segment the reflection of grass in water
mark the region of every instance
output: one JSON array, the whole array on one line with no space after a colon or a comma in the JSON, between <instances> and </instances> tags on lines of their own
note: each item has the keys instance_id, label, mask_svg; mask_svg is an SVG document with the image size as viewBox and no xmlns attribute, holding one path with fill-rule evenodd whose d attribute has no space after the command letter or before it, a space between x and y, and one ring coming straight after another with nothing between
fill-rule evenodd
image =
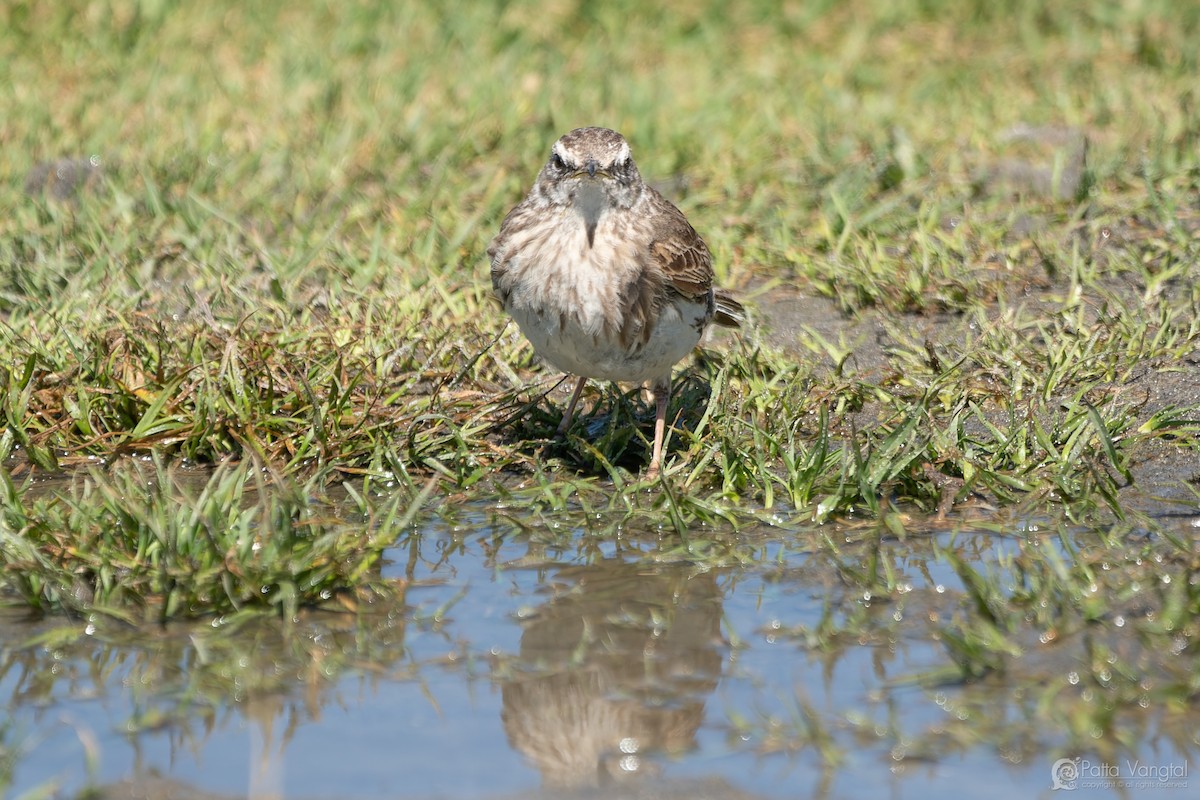
<instances>
[{"instance_id":1,"label":"reflection of grass in water","mask_svg":"<svg viewBox=\"0 0 1200 800\"><path fill-rule=\"evenodd\" d=\"M121 728L131 734L160 729L168 730L175 744L198 744L210 734L220 715L233 708L264 725L286 719L288 732L309 719L319 719L322 709L330 703L338 678L356 669L370 681L418 677L420 665L410 660L403 637L410 621L394 606L357 613L305 612L284 626L266 616L242 613L202 623L175 623L154 631L122 625L96 616L87 636L79 636L78 625L43 624L28 639L6 648L4 672L15 677L13 692L26 705L52 703L79 689L76 671L47 669L47 660L81 666L90 682L83 685L84 694L129 693L131 709Z\"/></svg>"},{"instance_id":2,"label":"reflection of grass in water","mask_svg":"<svg viewBox=\"0 0 1200 800\"><path fill-rule=\"evenodd\" d=\"M36 746L36 740L25 735L20 727L11 719L0 720L0 792L6 792L12 785L23 755ZM93 781L99 766L99 751L94 738L89 731L75 730L84 749L84 765L87 771L89 781ZM20 800L45 800L62 796L60 780L55 778L28 788L19 795Z\"/></svg>"},{"instance_id":3,"label":"reflection of grass in water","mask_svg":"<svg viewBox=\"0 0 1200 800\"><path fill-rule=\"evenodd\" d=\"M239 718L266 743L260 751L251 750L251 771L279 760L297 731L322 717L329 707L347 702L340 680L349 675L360 676L351 695L387 680L422 680L424 667L410 655L404 636L409 626L433 627L404 612L402 605L387 601L356 613L304 611L284 624L260 612L238 612L212 621L173 623L160 627L133 627L99 614L90 616L87 635L80 636L80 623L50 619L26 628L10 627L7 632L28 634L24 641L9 640L0 651L0 677L7 677L16 711L45 707L70 708L73 703L102 696L124 708L118 697L128 698L128 718L115 720L116 730L134 739L150 733L162 736L174 758L203 751L213 737L227 736L243 727L230 719ZM40 767L58 775L53 781L20 797L53 797L76 766L60 758L49 762L36 737L6 752L5 729L0 726L0 771L0 789L20 771L23 745ZM94 786L101 752L91 731L78 730L87 761L88 784ZM119 787L95 796L128 796ZM181 796L192 796L190 787L180 786ZM94 797L85 789L78 797Z\"/></svg>"},{"instance_id":4,"label":"reflection of grass in water","mask_svg":"<svg viewBox=\"0 0 1200 800\"><path fill-rule=\"evenodd\" d=\"M11 720L2 720L0 724L0 790L7 790L12 782L13 772L17 759L15 736L13 729L14 725Z\"/></svg>"},{"instance_id":5,"label":"reflection of grass in water","mask_svg":"<svg viewBox=\"0 0 1200 800\"><path fill-rule=\"evenodd\" d=\"M984 746L1016 764L1049 753L1095 753L1111 762L1126 756L1137 757L1148 737L1168 742L1178 753L1194 752L1194 701L1200 669L1200 589L1193 577L1199 565L1192 542L1162 523L1117 526L1103 533L1063 523L1047 523L1014 540L1010 534L910 537L901 542L870 535L851 545L828 545L785 580L822 590L825 608L816 620L781 624L765 633L795 644L827 677L837 674L839 661L866 645L876 655L878 685L862 709L815 709L803 696L820 694L810 686L790 713L765 712L736 720L734 730L767 751L816 746L824 753L830 739L840 747L871 745L889 748L894 759L929 759ZM929 703L941 710L933 723L927 722ZM911 659L924 666L904 666Z\"/></svg>"}]
</instances>

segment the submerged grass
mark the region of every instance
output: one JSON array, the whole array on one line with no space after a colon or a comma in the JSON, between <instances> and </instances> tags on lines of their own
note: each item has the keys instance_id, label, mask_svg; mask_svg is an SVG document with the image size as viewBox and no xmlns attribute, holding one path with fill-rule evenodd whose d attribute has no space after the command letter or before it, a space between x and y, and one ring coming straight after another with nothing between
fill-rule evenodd
<instances>
[{"instance_id":1,"label":"submerged grass","mask_svg":"<svg viewBox=\"0 0 1200 800\"><path fill-rule=\"evenodd\" d=\"M845 748L879 748L892 764L903 765L985 747L1012 764L1089 753L1108 763L1142 755L1150 736L1158 753L1163 747L1183 755L1195 751L1194 704L1198 691L1200 594L1195 576L1200 563L1194 542L1179 535L1187 529L1175 521L1116 524L1103 533L1048 521L1014 535L1014 525L914 536L898 541L883 532L866 529L817 550L797 575L782 567L775 582L798 582L821 594L823 610L815 621L793 624L794 609L783 609L766 634L773 643L790 642L825 680L855 667L867 647L877 688L867 692L868 701L852 710L806 699L805 692L820 697L819 689L807 685L774 709L730 721L736 738L763 752L813 748L829 770L836 766ZM915 687L923 692L937 710L900 697Z\"/></svg>"}]
</instances>

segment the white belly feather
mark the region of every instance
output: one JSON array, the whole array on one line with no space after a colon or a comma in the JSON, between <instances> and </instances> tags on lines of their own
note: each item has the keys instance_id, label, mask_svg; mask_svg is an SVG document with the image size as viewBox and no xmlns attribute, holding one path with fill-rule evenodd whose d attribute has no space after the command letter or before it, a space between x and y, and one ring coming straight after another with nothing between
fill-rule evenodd
<instances>
[{"instance_id":1,"label":"white belly feather","mask_svg":"<svg viewBox=\"0 0 1200 800\"><path fill-rule=\"evenodd\" d=\"M553 231L551 236L532 234L509 246L513 256L507 273L512 282L508 289L506 308L540 356L564 372L593 379L635 382L669 378L672 366L687 355L698 343L708 311L708 304L678 298L676 303L664 305L648 337L637 335L624 344L619 333L624 323L618 291L634 282L648 258L625 237L614 233L610 214L600 214L591 246L576 210L562 210L556 225L536 226L540 232Z\"/></svg>"},{"instance_id":2,"label":"white belly feather","mask_svg":"<svg viewBox=\"0 0 1200 800\"><path fill-rule=\"evenodd\" d=\"M668 377L673 366L693 349L700 337L696 322L705 312L704 304L684 303L679 307L668 306L664 309L646 342L642 343L640 338L630 346L623 345L618 335L588 334L578 320L569 316L563 317L556 313L540 313L531 309L513 307L510 312L538 354L558 369L576 375L601 380L640 382Z\"/></svg>"}]
</instances>

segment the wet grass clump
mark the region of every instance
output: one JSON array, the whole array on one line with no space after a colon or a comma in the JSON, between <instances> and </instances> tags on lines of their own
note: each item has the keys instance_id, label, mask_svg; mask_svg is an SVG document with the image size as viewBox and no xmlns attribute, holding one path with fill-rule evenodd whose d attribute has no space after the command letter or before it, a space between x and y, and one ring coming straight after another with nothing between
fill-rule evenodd
<instances>
[{"instance_id":1,"label":"wet grass clump","mask_svg":"<svg viewBox=\"0 0 1200 800\"><path fill-rule=\"evenodd\" d=\"M797 686L793 697L781 697L778 707L731 719L731 732L760 752L814 750L831 773L852 748L877 748L896 764L917 763L985 747L1010 764L1035 763L1039 757L1091 753L1109 764L1144 754L1147 737L1169 752L1195 752L1194 720L1200 610L1197 551L1186 527L1175 522L1120 524L1099 532L1045 520L1015 534L1011 523L895 539L866 531L828 539L799 567L779 567L770 584L805 586L820 613L780 609L778 619L758 634L775 643L789 643L826 683L859 662L864 648L870 652L874 687L861 707L832 713L818 686ZM905 697L916 688L935 709L919 703L920 713Z\"/></svg>"},{"instance_id":2,"label":"wet grass clump","mask_svg":"<svg viewBox=\"0 0 1200 800\"><path fill-rule=\"evenodd\" d=\"M34 609L85 614L95 609L133 624L270 609L289 620L303 607L353 608L361 601L390 600L397 586L378 577L380 554L405 532L413 512L399 490L368 511L360 494L344 491L336 504L318 485L289 483L247 463L196 472L172 468L157 459L121 462L115 469L76 474L70 485L32 497L19 495L10 479L4 481L5 504L0 539L4 547L5 601L19 600Z\"/></svg>"}]
</instances>

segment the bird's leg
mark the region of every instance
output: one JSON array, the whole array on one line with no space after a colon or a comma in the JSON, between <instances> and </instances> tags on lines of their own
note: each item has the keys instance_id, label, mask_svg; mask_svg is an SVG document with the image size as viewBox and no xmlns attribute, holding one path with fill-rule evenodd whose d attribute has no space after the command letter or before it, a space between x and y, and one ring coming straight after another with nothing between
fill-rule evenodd
<instances>
[{"instance_id":1,"label":"bird's leg","mask_svg":"<svg viewBox=\"0 0 1200 800\"><path fill-rule=\"evenodd\" d=\"M652 479L658 476L660 470L663 444L665 436L665 420L668 402L671 392L670 377L663 381L655 381L653 390L656 406L655 431L651 460L646 473L646 479Z\"/></svg>"},{"instance_id":2,"label":"bird's leg","mask_svg":"<svg viewBox=\"0 0 1200 800\"><path fill-rule=\"evenodd\" d=\"M576 405L587 380L587 377L580 377L571 397L566 411L557 429L557 435L561 436L565 434L569 427L573 418Z\"/></svg>"}]
</instances>

